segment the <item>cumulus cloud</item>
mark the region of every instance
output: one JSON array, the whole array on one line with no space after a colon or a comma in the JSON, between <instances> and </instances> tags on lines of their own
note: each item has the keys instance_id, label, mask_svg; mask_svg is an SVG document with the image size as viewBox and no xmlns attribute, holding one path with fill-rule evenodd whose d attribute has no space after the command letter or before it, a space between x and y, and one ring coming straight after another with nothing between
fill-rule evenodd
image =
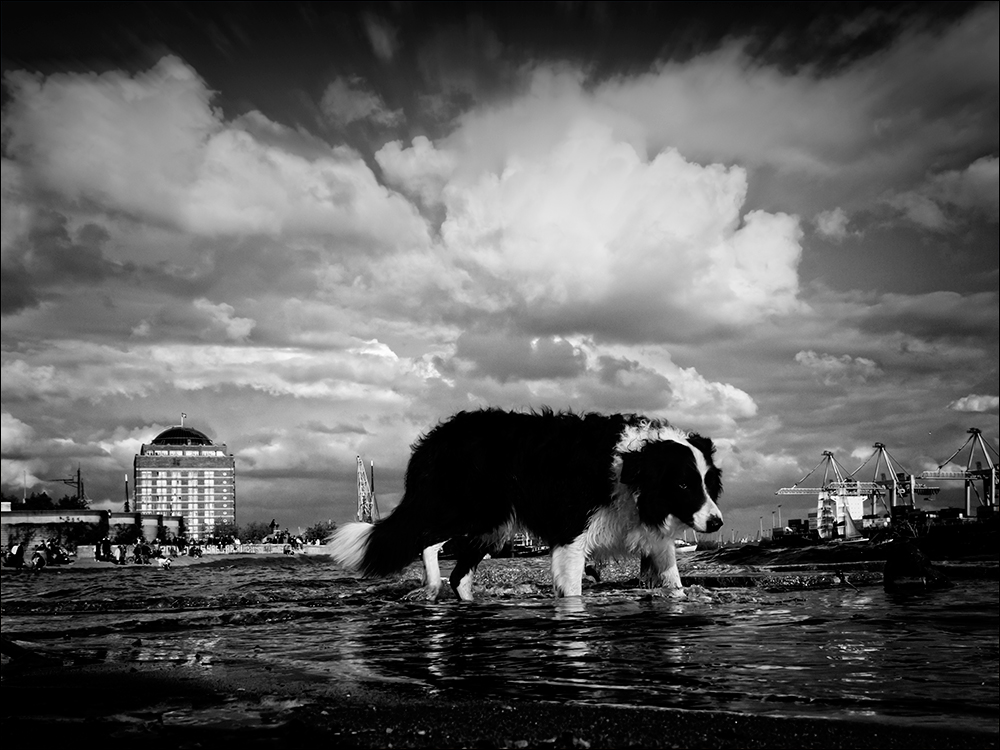
<instances>
[{"instance_id":1,"label":"cumulus cloud","mask_svg":"<svg viewBox=\"0 0 1000 750\"><path fill-rule=\"evenodd\" d=\"M456 155L448 150L435 148L426 136L415 136L410 147L404 147L400 141L391 141L376 152L375 158L389 183L418 198L426 205L440 204L442 189L456 169Z\"/></svg>"},{"instance_id":2,"label":"cumulus cloud","mask_svg":"<svg viewBox=\"0 0 1000 750\"><path fill-rule=\"evenodd\" d=\"M31 442L34 437L34 429L4 410L0 416L0 451L5 455L15 453Z\"/></svg>"},{"instance_id":3,"label":"cumulus cloud","mask_svg":"<svg viewBox=\"0 0 1000 750\"><path fill-rule=\"evenodd\" d=\"M849 219L845 211L842 208L838 207L831 210L823 211L816 215L814 220L818 233L829 239L836 241L843 241L849 234L848 229Z\"/></svg>"},{"instance_id":4,"label":"cumulus cloud","mask_svg":"<svg viewBox=\"0 0 1000 750\"><path fill-rule=\"evenodd\" d=\"M332 123L343 126L362 120L370 121L381 126L392 126L400 124L404 118L401 110L390 110L381 97L366 86L363 80L357 77L346 77L338 76L326 88L320 102L320 108Z\"/></svg>"},{"instance_id":5,"label":"cumulus cloud","mask_svg":"<svg viewBox=\"0 0 1000 750\"><path fill-rule=\"evenodd\" d=\"M963 412L985 412L996 411L1000 406L1000 397L996 396L988 395L969 394L954 401L949 404L948 408L954 411Z\"/></svg>"},{"instance_id":6,"label":"cumulus cloud","mask_svg":"<svg viewBox=\"0 0 1000 750\"><path fill-rule=\"evenodd\" d=\"M255 320L235 316L235 309L231 305L224 303L215 304L203 298L194 301L193 305L196 311L208 317L209 325L204 333L209 336L216 330L221 331L225 338L234 341L245 341L256 324Z\"/></svg>"},{"instance_id":7,"label":"cumulus cloud","mask_svg":"<svg viewBox=\"0 0 1000 750\"><path fill-rule=\"evenodd\" d=\"M345 147L326 148L307 156L257 138L250 130L262 131L263 115L228 124L211 104L212 94L194 70L175 57L165 57L149 71L132 76L116 71L100 74L58 74L47 77L15 71L4 78L11 97L3 115L7 150L25 172L25 180L73 200L85 198L108 210L167 224L199 235L263 233L319 233L352 239L367 238L381 247L426 242L426 225L409 202L380 185L361 157ZM273 123L270 129L294 138L294 132Z\"/></svg>"},{"instance_id":8,"label":"cumulus cloud","mask_svg":"<svg viewBox=\"0 0 1000 750\"><path fill-rule=\"evenodd\" d=\"M534 314L563 316L566 329L583 331L602 317L606 325L643 330L643 335L679 335L685 326L748 324L767 315L795 310L801 233L796 216L753 211L740 216L747 189L745 172L741 168L695 164L669 148L648 161L629 144L616 139L608 127L585 120L564 133L550 153L529 160L512 155L500 174L484 173L470 183L457 176L443 189L447 216L441 228L442 239L457 263L487 278L482 284L485 295L510 294ZM500 291L490 291L499 281Z\"/></svg>"},{"instance_id":9,"label":"cumulus cloud","mask_svg":"<svg viewBox=\"0 0 1000 750\"><path fill-rule=\"evenodd\" d=\"M839 357L829 354L819 354L811 350L798 352L795 356L795 361L815 374L826 385L832 385L838 383L864 383L869 380L881 376L883 372L876 362L866 357L855 357L845 354Z\"/></svg>"},{"instance_id":10,"label":"cumulus cloud","mask_svg":"<svg viewBox=\"0 0 1000 750\"><path fill-rule=\"evenodd\" d=\"M77 449L85 447L75 445L72 440L60 439L54 440L39 436L34 427L4 411L0 416L0 433L2 440L0 463L0 482L6 487L31 488L45 481L41 478L62 469L53 470L52 466ZM93 449L84 448L84 452L93 453Z\"/></svg>"}]
</instances>

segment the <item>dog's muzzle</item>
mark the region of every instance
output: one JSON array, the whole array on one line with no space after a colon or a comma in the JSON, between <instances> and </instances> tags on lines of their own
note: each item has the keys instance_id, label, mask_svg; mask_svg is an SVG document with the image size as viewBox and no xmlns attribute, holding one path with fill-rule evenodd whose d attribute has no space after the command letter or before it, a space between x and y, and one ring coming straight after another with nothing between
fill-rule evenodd
<instances>
[{"instance_id":1,"label":"dog's muzzle","mask_svg":"<svg viewBox=\"0 0 1000 750\"><path fill-rule=\"evenodd\" d=\"M724 524L722 517L718 515L712 515L707 520L705 524L707 533L711 533L716 531L721 528Z\"/></svg>"}]
</instances>

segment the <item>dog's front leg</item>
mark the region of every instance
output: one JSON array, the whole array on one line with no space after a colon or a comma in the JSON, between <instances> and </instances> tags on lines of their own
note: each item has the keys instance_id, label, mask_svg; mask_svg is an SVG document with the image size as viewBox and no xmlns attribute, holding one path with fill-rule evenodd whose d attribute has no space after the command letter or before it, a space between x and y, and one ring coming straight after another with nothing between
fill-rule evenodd
<instances>
[{"instance_id":1,"label":"dog's front leg","mask_svg":"<svg viewBox=\"0 0 1000 750\"><path fill-rule=\"evenodd\" d=\"M554 547L552 553L552 572L555 597L577 597L582 595L582 581L586 560L584 548L584 535L580 535L572 543Z\"/></svg>"},{"instance_id":2,"label":"dog's front leg","mask_svg":"<svg viewBox=\"0 0 1000 750\"><path fill-rule=\"evenodd\" d=\"M660 545L644 554L640 562L640 579L643 585L652 588L661 587L676 595L683 596L683 590L676 560L676 551L673 538L667 537Z\"/></svg>"}]
</instances>

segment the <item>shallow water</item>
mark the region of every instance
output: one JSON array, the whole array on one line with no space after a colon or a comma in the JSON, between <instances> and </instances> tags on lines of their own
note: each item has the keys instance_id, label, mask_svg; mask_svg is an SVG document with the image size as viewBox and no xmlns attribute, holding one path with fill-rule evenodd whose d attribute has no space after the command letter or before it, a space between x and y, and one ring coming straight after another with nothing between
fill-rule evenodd
<instances>
[{"instance_id":1,"label":"shallow water","mask_svg":"<svg viewBox=\"0 0 1000 750\"><path fill-rule=\"evenodd\" d=\"M417 580L374 583L345 578L323 557L234 558L166 570L145 567L49 568L38 573L2 571L2 629L5 636L67 658L197 665L204 669L251 660L263 670L289 671L335 681L403 681L437 692L635 706L740 711L758 714L857 718L996 731L1000 705L1000 584L995 581L958 582L954 588L921 596L888 595L878 586L769 593L759 590L690 590L685 601L648 595L624 582L585 591L584 602L555 602L547 592L545 561L485 561L477 603L406 601L402 596Z\"/></svg>"}]
</instances>

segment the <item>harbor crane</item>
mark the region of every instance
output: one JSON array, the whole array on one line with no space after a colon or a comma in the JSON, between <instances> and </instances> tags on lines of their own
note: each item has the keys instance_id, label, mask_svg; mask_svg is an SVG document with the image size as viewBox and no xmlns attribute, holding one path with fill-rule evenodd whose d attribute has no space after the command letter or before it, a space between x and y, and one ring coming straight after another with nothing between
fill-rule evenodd
<instances>
[{"instance_id":1,"label":"harbor crane","mask_svg":"<svg viewBox=\"0 0 1000 750\"><path fill-rule=\"evenodd\" d=\"M855 476L874 458L873 482L880 487L888 494L889 500L887 505L883 500L883 505L887 512L891 512L890 508L907 503L900 502L900 498L908 499L908 503L912 508L916 496L934 496L940 492L940 487L935 487L922 483L918 483L915 476L906 470L889 454L884 443L877 442L873 445L874 451L850 476ZM879 470L883 463L889 475L883 472L879 479ZM873 504L872 513L875 514L875 499L873 495Z\"/></svg>"},{"instance_id":2,"label":"harbor crane","mask_svg":"<svg viewBox=\"0 0 1000 750\"><path fill-rule=\"evenodd\" d=\"M357 458L358 497L357 516L358 521L373 523L380 517L374 487L374 462L371 460L371 477L370 481L360 454Z\"/></svg>"},{"instance_id":3,"label":"harbor crane","mask_svg":"<svg viewBox=\"0 0 1000 750\"><path fill-rule=\"evenodd\" d=\"M777 490L776 495L815 495L821 493L826 493L856 496L862 494L868 494L881 491L881 486L875 482L858 482L835 457L832 451L824 451L822 460L800 480L791 486ZM824 469L822 487L801 487L800 485L821 467Z\"/></svg>"},{"instance_id":4,"label":"harbor crane","mask_svg":"<svg viewBox=\"0 0 1000 750\"><path fill-rule=\"evenodd\" d=\"M875 500L881 498L882 486L875 482L864 482L854 479L837 460L832 451L824 451L822 461L792 486L779 489L775 495L817 495L817 532L821 538L829 538L836 535L838 526L843 525L845 538L861 536L854 523L854 517L861 518L864 513L864 501L870 497L874 513ZM821 487L802 487L802 483L817 471L823 466L823 480Z\"/></svg>"},{"instance_id":5,"label":"harbor crane","mask_svg":"<svg viewBox=\"0 0 1000 750\"><path fill-rule=\"evenodd\" d=\"M970 436L963 445L935 470L926 471L921 474L921 479L963 481L965 486L965 512L967 517L972 517L972 493L975 492L979 500L979 505L991 508L996 512L998 503L998 473L997 460L991 457L991 451L1000 460L1000 453L985 441L980 430L976 428L971 428L966 431ZM966 448L970 448L965 470L955 471L943 469L948 465ZM983 467L983 461L975 461L975 469L973 464L978 447L986 464L986 468ZM976 486L977 482L982 482L982 494L980 494Z\"/></svg>"}]
</instances>

